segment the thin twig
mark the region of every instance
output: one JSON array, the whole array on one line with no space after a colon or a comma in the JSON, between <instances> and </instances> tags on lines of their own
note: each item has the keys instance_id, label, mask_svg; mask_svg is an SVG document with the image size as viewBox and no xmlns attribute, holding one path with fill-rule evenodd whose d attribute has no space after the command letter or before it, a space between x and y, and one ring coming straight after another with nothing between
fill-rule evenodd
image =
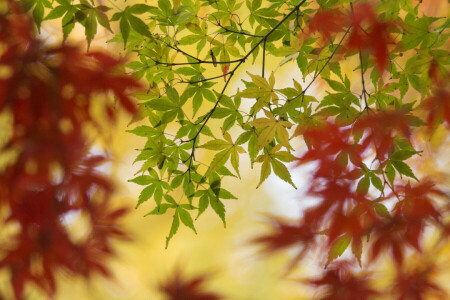
<instances>
[{"instance_id":1,"label":"thin twig","mask_svg":"<svg viewBox=\"0 0 450 300\"><path fill-rule=\"evenodd\" d=\"M265 67L265 52L266 46L266 42L264 39L263 48L263 56L262 60L263 58L262 65L262 76L264 79Z\"/></svg>"},{"instance_id":2,"label":"thin twig","mask_svg":"<svg viewBox=\"0 0 450 300\"><path fill-rule=\"evenodd\" d=\"M365 109L367 109L369 108L366 95L367 93L365 86L364 71L362 55L361 50L360 48L359 51L360 66L361 72L362 91L362 96L364 100L365 104Z\"/></svg>"}]
</instances>

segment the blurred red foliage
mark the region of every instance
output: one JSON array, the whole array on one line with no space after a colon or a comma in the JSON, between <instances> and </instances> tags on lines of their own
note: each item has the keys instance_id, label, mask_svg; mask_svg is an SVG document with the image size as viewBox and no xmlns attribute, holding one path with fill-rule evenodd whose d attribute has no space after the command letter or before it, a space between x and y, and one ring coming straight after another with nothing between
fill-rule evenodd
<instances>
[{"instance_id":1,"label":"blurred red foliage","mask_svg":"<svg viewBox=\"0 0 450 300\"><path fill-rule=\"evenodd\" d=\"M327 265L341 255L348 246L361 266L363 243L367 239L366 251L369 259L367 264L375 264L381 253L391 253L395 268L402 269L408 249L413 249L422 254L423 249L421 242L425 228L431 225L441 230L443 240L447 237L447 228L443 220L444 208L437 205L436 198L449 198L446 194L436 187L432 179L426 178L416 184L391 184L383 174L381 179L377 177L377 169L383 170L395 149L395 138L410 139L412 135L411 123L413 120L409 114L399 111L376 112L370 111L361 115L353 126L344 126L328 121L321 126L307 128L303 134L308 149L298 158L297 166L312 162L317 164L313 171L307 195L315 199L316 204L306 209L298 220L291 222L282 221L276 217L271 217L272 232L255 238L253 242L262 246L263 252L270 254L292 247L299 248L298 254L291 260L290 269L305 257L306 251L326 251L328 258L322 278L309 281L312 285L325 290L320 299L369 299L376 294L368 285L368 279L354 274L350 263L336 261L329 266ZM383 192L376 198L369 192L370 182L375 186L388 186L391 190L390 195ZM424 289L437 290L436 286L425 280L421 285ZM382 204L389 201L396 203L390 211ZM372 161L372 171L363 163L368 160ZM399 288L407 284L399 279Z\"/></svg>"},{"instance_id":2,"label":"blurred red foliage","mask_svg":"<svg viewBox=\"0 0 450 300\"><path fill-rule=\"evenodd\" d=\"M117 220L126 213L126 208L110 209L110 197L114 187L111 179L99 172L97 168L107 160L104 155L91 155L83 130L86 125L95 123L91 111L93 95L111 93L117 97L122 108L131 113L136 113L136 106L126 93L126 89L140 87L136 80L115 71L124 62L101 52L84 53L77 47L64 45L59 47L46 47L36 36L29 16L21 12L17 1L8 1L8 11L0 16L0 44L4 47L0 55L0 64L6 72L0 79L0 111L13 114L12 137L1 147L0 151L14 151L17 155L15 161L7 165L0 175L0 203L11 210L4 223L17 225L20 229L11 242L2 252L0 267L10 270L15 297L22 300L24 287L27 282L33 282L51 296L56 292L55 275L57 271L63 269L87 278L95 271L108 275L104 260L113 253L111 238L128 238L118 225ZM67 228L67 216L71 213L83 213L89 216L91 231L83 241L72 241ZM116 110L105 100L102 106L112 124L115 120Z\"/></svg>"},{"instance_id":3,"label":"blurred red foliage","mask_svg":"<svg viewBox=\"0 0 450 300\"><path fill-rule=\"evenodd\" d=\"M217 300L224 299L223 297L217 294L212 292L208 292L204 290L204 286L208 278L206 275L197 276L190 278L185 277L182 272L180 268L176 268L171 276L166 281L162 282L159 286L160 291L165 296L167 300Z\"/></svg>"},{"instance_id":4,"label":"blurred red foliage","mask_svg":"<svg viewBox=\"0 0 450 300\"><path fill-rule=\"evenodd\" d=\"M327 300L368 300L380 293L371 288L369 280L370 278L369 274L354 274L352 263L344 260L335 262L326 270L325 270L320 278L309 280L307 283L315 287L319 290L319 296L314 299Z\"/></svg>"},{"instance_id":5,"label":"blurred red foliage","mask_svg":"<svg viewBox=\"0 0 450 300\"><path fill-rule=\"evenodd\" d=\"M390 29L395 25L391 22L380 21L371 4L367 3L359 3L352 9L352 13L348 15L337 9L327 9L318 11L309 22L309 28L310 32L319 32L325 39L329 39L333 35L342 31L346 27L351 28L350 36L347 42L348 51L354 49L364 51L374 55L375 61L378 68L381 71L385 70L389 56L388 49L388 45L393 44L393 41L389 35Z\"/></svg>"}]
</instances>

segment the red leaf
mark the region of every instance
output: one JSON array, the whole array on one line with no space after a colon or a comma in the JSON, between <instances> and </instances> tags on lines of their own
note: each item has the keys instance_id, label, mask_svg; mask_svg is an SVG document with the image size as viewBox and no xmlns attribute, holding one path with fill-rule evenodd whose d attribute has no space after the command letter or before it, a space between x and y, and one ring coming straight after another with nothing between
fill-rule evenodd
<instances>
[{"instance_id":1,"label":"red leaf","mask_svg":"<svg viewBox=\"0 0 450 300\"><path fill-rule=\"evenodd\" d=\"M385 161L388 155L393 149L393 145L395 133L401 133L404 137L409 139L411 133L409 123L410 125L410 116L404 113L397 111L382 111L384 112L373 113L369 113L355 122L354 129L356 131L366 132L367 134L363 139L362 144L364 148L371 146L375 148L377 159L381 162Z\"/></svg>"},{"instance_id":2,"label":"red leaf","mask_svg":"<svg viewBox=\"0 0 450 300\"><path fill-rule=\"evenodd\" d=\"M269 219L272 229L272 233L260 236L254 239L251 243L260 244L264 247L264 252L271 253L286 249L297 244L305 247L306 248L314 242L316 234L311 229L311 227L303 223L297 224L271 216Z\"/></svg>"},{"instance_id":3,"label":"red leaf","mask_svg":"<svg viewBox=\"0 0 450 300\"><path fill-rule=\"evenodd\" d=\"M364 3L362 4L357 4L354 9L351 19L352 27L352 31L347 45L349 49L357 49L371 53L375 56L376 63L379 70L383 72L386 67L388 58L388 45L394 43L390 36L390 30L394 25L391 23L379 21L377 16L374 11L372 5L368 3Z\"/></svg>"},{"instance_id":4,"label":"red leaf","mask_svg":"<svg viewBox=\"0 0 450 300\"><path fill-rule=\"evenodd\" d=\"M310 19L309 24L309 28L311 32L317 31L322 34L325 39L329 39L332 35L342 30L344 26L348 24L348 17L343 14L342 12L337 9L333 9L331 10L325 10L319 11Z\"/></svg>"},{"instance_id":5,"label":"red leaf","mask_svg":"<svg viewBox=\"0 0 450 300\"><path fill-rule=\"evenodd\" d=\"M440 77L439 71L439 67L437 62L434 58L431 63L428 71L428 75L432 80L433 83L437 85L439 85L441 80Z\"/></svg>"},{"instance_id":6,"label":"red leaf","mask_svg":"<svg viewBox=\"0 0 450 300\"><path fill-rule=\"evenodd\" d=\"M356 274L353 269L353 263L346 261L335 261L323 273L321 277L307 281L308 284L318 288L319 292L317 299L324 300L367 300L375 298L379 293L370 287L369 274Z\"/></svg>"},{"instance_id":7,"label":"red leaf","mask_svg":"<svg viewBox=\"0 0 450 300\"><path fill-rule=\"evenodd\" d=\"M229 67L231 67L227 64L225 64L222 69L222 73L224 74L224 81L226 81L226 76L229 70Z\"/></svg>"},{"instance_id":8,"label":"red leaf","mask_svg":"<svg viewBox=\"0 0 450 300\"><path fill-rule=\"evenodd\" d=\"M0 175L1 205L9 206L10 212L6 222L17 224L19 231L2 253L0 268L11 271L11 281L16 298L21 299L26 285L32 281L52 298L56 290L55 275L62 270L88 277L96 271L108 276L105 260L113 254L112 242L114 238L126 239L127 235L118 225L119 218L125 214L126 209L110 210L109 205L113 182L98 171L98 167L107 160L102 155L89 155L89 150L83 130L87 124L96 125L91 112L91 97L98 93L111 93L117 96L122 107L131 112L135 112L135 106L127 94L127 89L140 87L135 80L116 71L124 61L106 54L97 52L85 54L77 47L66 46L47 48L32 34L30 17L20 12L16 1L8 1L9 9L7 14L0 14L0 42L4 48L0 56L0 64L9 67L10 73L0 79L0 111L11 110L13 117L13 136L1 147L0 151L13 150L17 153L15 163L6 166ZM67 229L67 216L73 213L88 215L92 226L90 234L80 241L74 241ZM100 98L101 104L113 122L116 111L111 110L110 101ZM43 267L35 270L36 257Z\"/></svg>"},{"instance_id":9,"label":"red leaf","mask_svg":"<svg viewBox=\"0 0 450 300\"><path fill-rule=\"evenodd\" d=\"M370 53L374 55L377 67L382 72L386 67L389 54L387 45L394 44L393 40L390 36L390 29L395 25L390 22L383 22L379 20L371 4L367 3L360 3L354 6L352 16L347 16L337 9L323 10L316 13L309 21L309 28L311 32L319 31L325 39L329 39L333 35L342 31L344 27L352 26L352 30L349 38L347 42L347 46L348 50L356 49Z\"/></svg>"},{"instance_id":10,"label":"red leaf","mask_svg":"<svg viewBox=\"0 0 450 300\"><path fill-rule=\"evenodd\" d=\"M437 196L446 197L445 193L437 188L432 180L426 178L416 185L412 186L409 183L405 185L398 185L395 187L396 193L403 195L403 200L397 204L394 210L400 212L410 220L414 219L420 221L424 219L433 218L437 223L441 223L440 221L441 213L432 199Z\"/></svg>"},{"instance_id":11,"label":"red leaf","mask_svg":"<svg viewBox=\"0 0 450 300\"><path fill-rule=\"evenodd\" d=\"M422 182L414 186L408 185L398 185L395 187L396 193L390 196L401 196L400 200L394 208L392 218L385 218L376 225L373 230L373 238L371 247L371 258L376 259L383 250L390 250L397 265L403 264L406 247L411 246L421 253L422 251L420 240L428 221L433 221L445 230L445 226L441 220L441 213L431 198L436 196L449 198L443 192L435 187L433 182L425 178Z\"/></svg>"},{"instance_id":12,"label":"red leaf","mask_svg":"<svg viewBox=\"0 0 450 300\"><path fill-rule=\"evenodd\" d=\"M450 124L450 90L442 83L436 90L434 95L428 98L424 102L424 106L427 111L428 109L428 115L427 122L428 130L430 130L435 126L441 123L440 122L444 121L448 127Z\"/></svg>"},{"instance_id":13,"label":"red leaf","mask_svg":"<svg viewBox=\"0 0 450 300\"><path fill-rule=\"evenodd\" d=\"M167 300L219 300L224 298L218 294L211 292L206 291L204 286L208 278L206 275L197 276L189 278L186 278L178 267L174 272L171 277L164 282L162 282L159 286L160 291L165 295Z\"/></svg>"},{"instance_id":14,"label":"red leaf","mask_svg":"<svg viewBox=\"0 0 450 300\"><path fill-rule=\"evenodd\" d=\"M434 278L437 272L437 268L435 264L431 263L417 263L417 261L422 262L420 260L414 259L414 267L406 266L401 269L399 269L393 285L393 289L392 294L395 295L395 299L397 300L418 299L416 300L426 299L432 295L440 299L444 299L448 297L448 295L438 284L434 282Z\"/></svg>"}]
</instances>

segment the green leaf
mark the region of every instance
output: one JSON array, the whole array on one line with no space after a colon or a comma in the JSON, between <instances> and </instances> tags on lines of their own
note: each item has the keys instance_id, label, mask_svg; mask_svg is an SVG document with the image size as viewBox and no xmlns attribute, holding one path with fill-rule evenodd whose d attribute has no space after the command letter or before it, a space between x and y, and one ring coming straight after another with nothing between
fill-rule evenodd
<instances>
[{"instance_id":1,"label":"green leaf","mask_svg":"<svg viewBox=\"0 0 450 300\"><path fill-rule=\"evenodd\" d=\"M239 199L233 195L228 191L225 189L221 188L219 192L219 198L224 199Z\"/></svg>"},{"instance_id":2,"label":"green leaf","mask_svg":"<svg viewBox=\"0 0 450 300\"><path fill-rule=\"evenodd\" d=\"M213 194L212 195L212 190L210 193L210 204L212 208L221 219L224 225L224 227L226 227L225 212L225 208L223 203Z\"/></svg>"},{"instance_id":3,"label":"green leaf","mask_svg":"<svg viewBox=\"0 0 450 300\"><path fill-rule=\"evenodd\" d=\"M110 31L111 33L112 31L108 18L105 14L100 11L96 9L95 10L95 14L99 24Z\"/></svg>"},{"instance_id":4,"label":"green leaf","mask_svg":"<svg viewBox=\"0 0 450 300\"><path fill-rule=\"evenodd\" d=\"M128 181L141 185L147 185L153 181L155 180L150 176L146 175L142 175Z\"/></svg>"},{"instance_id":5,"label":"green leaf","mask_svg":"<svg viewBox=\"0 0 450 300\"><path fill-rule=\"evenodd\" d=\"M150 212L145 215L145 216L152 215L161 215L165 214L168 208L174 208L175 206L168 204L161 204L161 205L156 207Z\"/></svg>"},{"instance_id":6,"label":"green leaf","mask_svg":"<svg viewBox=\"0 0 450 300\"><path fill-rule=\"evenodd\" d=\"M199 147L199 148L203 148L211 150L222 150L230 147L230 143L226 141L219 139L215 139L217 140L212 140L200 146Z\"/></svg>"},{"instance_id":7,"label":"green leaf","mask_svg":"<svg viewBox=\"0 0 450 300\"><path fill-rule=\"evenodd\" d=\"M172 204L174 205L178 205L176 201L175 201L173 197L167 194L165 194L164 197L167 202Z\"/></svg>"},{"instance_id":8,"label":"green leaf","mask_svg":"<svg viewBox=\"0 0 450 300\"><path fill-rule=\"evenodd\" d=\"M193 220L189 212L183 209L179 208L178 210L179 216L181 220L184 225L190 228L197 234L197 232L194 226Z\"/></svg>"},{"instance_id":9,"label":"green leaf","mask_svg":"<svg viewBox=\"0 0 450 300\"><path fill-rule=\"evenodd\" d=\"M176 209L175 214L174 214L171 228L169 234L166 239L166 244L165 248L167 249L168 246L170 241L175 234L176 234L179 227L179 220L178 209Z\"/></svg>"},{"instance_id":10,"label":"green leaf","mask_svg":"<svg viewBox=\"0 0 450 300\"><path fill-rule=\"evenodd\" d=\"M120 29L124 43L124 47L126 47L126 46L130 31L130 26L128 21L124 14L120 21Z\"/></svg>"},{"instance_id":11,"label":"green leaf","mask_svg":"<svg viewBox=\"0 0 450 300\"><path fill-rule=\"evenodd\" d=\"M357 191L362 194L367 194L370 186L370 177L367 175L366 175L360 179L357 186Z\"/></svg>"},{"instance_id":12,"label":"green leaf","mask_svg":"<svg viewBox=\"0 0 450 300\"><path fill-rule=\"evenodd\" d=\"M285 165L279 161L274 158L273 157L270 161L274 172L279 178L287 182L292 185L296 190L297 188L293 182L292 183L291 175L289 171Z\"/></svg>"},{"instance_id":13,"label":"green leaf","mask_svg":"<svg viewBox=\"0 0 450 300\"><path fill-rule=\"evenodd\" d=\"M135 4L127 9L130 13L137 14L142 14L148 12L152 9L152 7L145 4Z\"/></svg>"},{"instance_id":14,"label":"green leaf","mask_svg":"<svg viewBox=\"0 0 450 300\"><path fill-rule=\"evenodd\" d=\"M260 180L256 188L257 188L267 179L271 172L271 168L270 163L268 159L264 160L262 165L261 170Z\"/></svg>"},{"instance_id":15,"label":"green leaf","mask_svg":"<svg viewBox=\"0 0 450 300\"><path fill-rule=\"evenodd\" d=\"M277 120L271 112L264 110L265 115L266 114L267 118L259 118L252 121L248 123L248 124L257 128L263 128L262 132L258 135L258 150L266 146L273 141L276 132L280 144L290 149L289 139L289 135L286 128L293 126L292 122Z\"/></svg>"},{"instance_id":16,"label":"green leaf","mask_svg":"<svg viewBox=\"0 0 450 300\"><path fill-rule=\"evenodd\" d=\"M209 167L207 172L206 172L205 176L208 176L214 172L219 168L223 166L228 160L231 154L232 148L230 148L220 152L215 155Z\"/></svg>"},{"instance_id":17,"label":"green leaf","mask_svg":"<svg viewBox=\"0 0 450 300\"><path fill-rule=\"evenodd\" d=\"M385 173L388 179L391 184L392 185L394 181L395 177L395 170L390 162L386 165L385 172Z\"/></svg>"},{"instance_id":18,"label":"green leaf","mask_svg":"<svg viewBox=\"0 0 450 300\"><path fill-rule=\"evenodd\" d=\"M68 9L67 6L58 6L49 12L49 13L45 18L45 20L49 20L56 19L61 17L66 13Z\"/></svg>"},{"instance_id":19,"label":"green leaf","mask_svg":"<svg viewBox=\"0 0 450 300\"><path fill-rule=\"evenodd\" d=\"M169 16L171 13L172 7L171 9L171 4L169 0L159 0L158 3L158 7L163 11L165 16Z\"/></svg>"},{"instance_id":20,"label":"green leaf","mask_svg":"<svg viewBox=\"0 0 450 300\"><path fill-rule=\"evenodd\" d=\"M162 111L167 111L171 110L178 109L178 106L167 98L162 98L158 99L154 99L147 102L146 103L147 106L155 110Z\"/></svg>"},{"instance_id":21,"label":"green leaf","mask_svg":"<svg viewBox=\"0 0 450 300\"><path fill-rule=\"evenodd\" d=\"M141 191L138 202L136 208L140 206L143 202L147 201L153 194L155 190L155 185L151 185L149 186L148 186Z\"/></svg>"},{"instance_id":22,"label":"green leaf","mask_svg":"<svg viewBox=\"0 0 450 300\"><path fill-rule=\"evenodd\" d=\"M383 204L379 203L375 203L374 206L375 211L379 216L387 218L390 218L390 214L387 208Z\"/></svg>"},{"instance_id":23,"label":"green leaf","mask_svg":"<svg viewBox=\"0 0 450 300\"><path fill-rule=\"evenodd\" d=\"M376 174L371 174L371 176L370 178L373 186L382 192L383 192L384 189L383 184L380 178L375 175Z\"/></svg>"},{"instance_id":24,"label":"green leaf","mask_svg":"<svg viewBox=\"0 0 450 300\"><path fill-rule=\"evenodd\" d=\"M203 101L203 97L201 92L198 92L194 95L192 103L193 107L193 116L195 116L195 115L200 107L201 107Z\"/></svg>"},{"instance_id":25,"label":"green leaf","mask_svg":"<svg viewBox=\"0 0 450 300\"><path fill-rule=\"evenodd\" d=\"M300 54L297 58L297 64L304 77L308 74L306 74L308 60L307 59L305 55Z\"/></svg>"},{"instance_id":26,"label":"green leaf","mask_svg":"<svg viewBox=\"0 0 450 300\"><path fill-rule=\"evenodd\" d=\"M328 257L325 267L326 268L329 264L331 262L335 259L342 255L349 245L351 240L351 238L349 235L345 234L336 239L331 246L329 250Z\"/></svg>"},{"instance_id":27,"label":"green leaf","mask_svg":"<svg viewBox=\"0 0 450 300\"><path fill-rule=\"evenodd\" d=\"M325 79L331 88L336 91L343 92L347 91L347 88L342 84L338 82L333 80Z\"/></svg>"},{"instance_id":28,"label":"green leaf","mask_svg":"<svg viewBox=\"0 0 450 300\"><path fill-rule=\"evenodd\" d=\"M131 26L135 31L144 36L151 37L151 34L149 30L147 25L140 19L128 13L127 18Z\"/></svg>"},{"instance_id":29,"label":"green leaf","mask_svg":"<svg viewBox=\"0 0 450 300\"><path fill-rule=\"evenodd\" d=\"M402 99L408 90L409 89L409 85L407 79L405 75L401 75L403 76L400 76L399 84L400 96L401 94L400 99Z\"/></svg>"},{"instance_id":30,"label":"green leaf","mask_svg":"<svg viewBox=\"0 0 450 300\"><path fill-rule=\"evenodd\" d=\"M138 136L144 137L148 137L152 136L155 132L156 130L153 128L152 127L143 125L144 126L139 126L131 130L127 130L127 132L132 133Z\"/></svg>"},{"instance_id":31,"label":"green leaf","mask_svg":"<svg viewBox=\"0 0 450 300\"><path fill-rule=\"evenodd\" d=\"M197 220L201 214L206 210L209 205L209 198L208 193L203 193L203 194L199 199L198 210L198 214L196 218Z\"/></svg>"},{"instance_id":32,"label":"green leaf","mask_svg":"<svg viewBox=\"0 0 450 300\"><path fill-rule=\"evenodd\" d=\"M41 1L38 1L33 11L33 17L37 26L39 32L40 34L40 29L42 21L43 21L44 13L44 7Z\"/></svg>"},{"instance_id":33,"label":"green leaf","mask_svg":"<svg viewBox=\"0 0 450 300\"><path fill-rule=\"evenodd\" d=\"M89 49L91 42L97 32L97 20L95 16L95 13L91 10L87 17L85 27L85 33L88 45L88 49Z\"/></svg>"},{"instance_id":34,"label":"green leaf","mask_svg":"<svg viewBox=\"0 0 450 300\"><path fill-rule=\"evenodd\" d=\"M402 161L407 159L416 154L418 153L420 153L414 150L398 150L400 151L395 151L391 156L390 158L393 160L398 160Z\"/></svg>"},{"instance_id":35,"label":"green leaf","mask_svg":"<svg viewBox=\"0 0 450 300\"><path fill-rule=\"evenodd\" d=\"M391 162L392 164L399 173L417 180L418 181L411 168L405 163L401 161L395 160L391 160Z\"/></svg>"}]
</instances>

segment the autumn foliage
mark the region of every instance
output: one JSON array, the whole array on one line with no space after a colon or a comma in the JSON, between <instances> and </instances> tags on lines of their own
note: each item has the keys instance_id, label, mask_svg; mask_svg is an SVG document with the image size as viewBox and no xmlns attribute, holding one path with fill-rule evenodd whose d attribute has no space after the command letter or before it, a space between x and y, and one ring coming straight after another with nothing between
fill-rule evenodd
<instances>
[{"instance_id":1,"label":"autumn foliage","mask_svg":"<svg viewBox=\"0 0 450 300\"><path fill-rule=\"evenodd\" d=\"M298 192L299 202L307 197L314 200L294 221L269 215L270 231L250 240L265 254L292 253L287 275L313 254L320 267L320 275L300 279L301 283L314 289L315 298L325 300L375 299L385 297L398 300L425 299L429 294L443 298L448 296L434 278L440 267L429 249L425 232L432 232L436 237L436 252L449 242L449 196L441 181L429 174L417 176L408 159L419 155L436 132L441 133L450 127L450 102L447 43L449 21L421 14L421 1L282 1L278 0L262 1L202 1L186 6L187 1L158 0L156 6L142 3L125 4L110 17L106 14L111 8L95 1L31 1L27 9L32 11L38 29L44 19L44 4L48 10L47 20L62 18L62 29L65 39L77 23L83 27L89 45L97 33L97 23L112 32L111 21L120 29L110 41L119 44L136 59L124 67L147 84L147 92L135 95L142 101L136 106L128 95L128 89L141 87L136 80L121 73L124 61L100 52L87 52L72 46L49 47L36 38L29 17L11 0L6 14L0 16L1 69L0 86L0 112L12 114L11 134L0 150L15 153L15 158L0 172L0 203L10 211L4 225L18 224L10 244L1 249L0 268L9 269L16 299L24 298L24 286L31 281L52 297L56 292L55 273L62 269L87 278L96 271L108 277L106 259L114 254L111 238L128 238L118 222L127 210L110 208L113 182L98 170L108 157L90 153L91 145L83 132L87 126L96 127L97 122L91 111L98 106L112 125L119 109L138 114L145 123L128 131L147 140L134 162L142 162L142 167L130 181L143 186L137 206L149 200L153 206L148 215L170 214L172 222L166 241L166 248L182 224L197 233L195 222L209 208L226 224L226 200L237 198L224 187L222 180L228 177L240 178L240 155L247 153L252 167L260 166L259 188L272 173L297 189L286 163L292 162L295 169L313 165L306 190ZM171 300L217 300L223 297L206 289L207 275L189 278L178 269L159 285L160 292ZM293 78L293 88L275 76L278 68L266 73L266 56L281 58L280 66L292 62L303 78ZM72 214L88 215L91 230L85 239L77 240L70 236L67 221ZM374 270L385 257L394 273L386 287L377 288L378 273ZM244 63L262 57L262 74L240 72ZM237 75L244 73L243 86L234 93L228 91ZM98 94L115 96L116 104L104 98L92 100ZM293 141L300 139L306 143L304 149L295 149ZM212 160L204 163L200 150L211 154ZM241 6L250 14L240 18Z\"/></svg>"},{"instance_id":2,"label":"autumn foliage","mask_svg":"<svg viewBox=\"0 0 450 300\"><path fill-rule=\"evenodd\" d=\"M394 25L393 23L380 21L375 12L372 5L368 3L358 3L350 13L344 13L337 9L325 10L319 11L311 18L309 28L311 32L317 31L327 39L346 28L351 30L350 36L346 45L349 50L355 50L364 51L373 55L376 61L377 66L380 71L384 71L386 67L388 59L388 46L394 44L390 34L390 30Z\"/></svg>"},{"instance_id":3,"label":"autumn foliage","mask_svg":"<svg viewBox=\"0 0 450 300\"><path fill-rule=\"evenodd\" d=\"M366 103L366 107L351 126L345 123L329 120L320 125L297 129L297 133L302 134L309 149L297 159L297 167L314 161L315 166L306 195L317 199L316 204L304 211L301 218L294 222L273 217L271 221L272 233L258 237L252 242L262 245L264 252L271 253L282 251L293 247L299 249L289 266L289 271L310 251L320 251L326 253L325 271L320 279L311 279L307 283L316 287L320 293L319 299L372 299L381 293L370 287L370 273L357 275L349 260L334 261L349 247L361 267L363 249L368 255L368 264L375 264L380 256L390 255L399 272L389 292L396 299L422 299L427 294L445 295L444 291L432 281L430 275L435 267L430 261L405 274L405 258L411 250L423 255L423 233L430 225L440 231L442 240L448 239L448 226L444 220L448 212L445 204L449 196L435 186L431 178L425 178L418 182L399 183L396 179L395 170L401 175L417 179L410 168L402 161L415 153L411 146L416 119L408 109L374 111ZM355 5L349 17L337 9L319 11L310 19L310 32L319 31L325 39L347 28L351 30L347 45L348 50L355 49L372 53L379 70L385 70L388 55L387 48L391 41L388 30L395 25L379 21L370 4ZM435 63L430 63L429 75L435 84L435 95L425 100L424 107L428 114L428 128L436 127L436 122L448 122L448 90ZM378 190L378 196L368 189L371 185ZM363 25L368 25L368 30L363 30ZM389 193L385 192L385 187L390 189ZM445 200L439 204L438 198ZM387 206L393 206L390 212Z\"/></svg>"},{"instance_id":4,"label":"autumn foliage","mask_svg":"<svg viewBox=\"0 0 450 300\"><path fill-rule=\"evenodd\" d=\"M90 153L90 144L83 132L87 124L96 125L92 115L93 97L100 93L112 93L118 98L119 108L134 114L136 108L125 89L140 87L133 78L120 75L114 70L123 62L101 52L84 53L79 47L69 46L49 47L37 39L29 16L21 12L15 1L9 1L8 13L0 15L0 43L2 47L0 63L4 72L0 80L0 112L12 114L11 134L1 147L2 152L15 152L15 158L6 165L0 175L0 204L9 208L10 212L0 226L14 225L18 227L7 246L2 244L0 267L9 269L16 299L22 299L25 285L32 281L50 295L54 295L56 289L55 278L56 271L65 270L87 278L96 271L108 277L109 272L105 264L107 258L114 253L111 243L112 239L125 239L127 235L117 222L126 212L125 208L114 209L110 207L110 198L115 186L109 178L97 169L106 161L107 157ZM87 215L90 223L90 231L87 237L77 241L69 235L67 223L74 214ZM113 124L117 109L112 103L105 101L100 105Z\"/></svg>"},{"instance_id":5,"label":"autumn foliage","mask_svg":"<svg viewBox=\"0 0 450 300\"><path fill-rule=\"evenodd\" d=\"M170 276L160 283L159 288L161 292L166 298L168 300L183 300L187 299L194 300L219 300L224 299L222 296L214 292L208 292L205 284L207 283L209 276L207 275L200 275L189 277L183 273L183 270L178 267L173 272Z\"/></svg>"}]
</instances>

